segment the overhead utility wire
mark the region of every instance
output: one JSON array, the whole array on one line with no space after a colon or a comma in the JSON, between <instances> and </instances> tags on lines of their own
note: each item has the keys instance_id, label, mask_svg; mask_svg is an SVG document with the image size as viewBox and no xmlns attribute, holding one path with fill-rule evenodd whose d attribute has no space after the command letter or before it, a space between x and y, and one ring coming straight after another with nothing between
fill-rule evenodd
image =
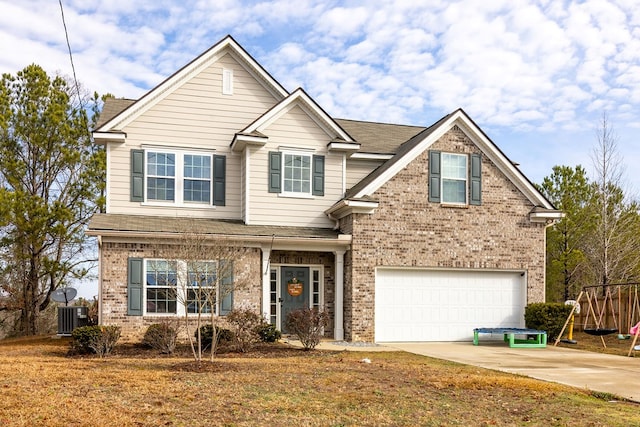
<instances>
[{"instance_id":1,"label":"overhead utility wire","mask_svg":"<svg viewBox=\"0 0 640 427\"><path fill-rule=\"evenodd\" d=\"M84 108L84 107L80 93L79 85L77 80L75 68L71 49L69 39L63 8L62 0L59 0L59 3L61 12L62 20L64 28L66 40L67 45L72 69L74 81L79 102L81 107Z\"/></svg>"}]
</instances>

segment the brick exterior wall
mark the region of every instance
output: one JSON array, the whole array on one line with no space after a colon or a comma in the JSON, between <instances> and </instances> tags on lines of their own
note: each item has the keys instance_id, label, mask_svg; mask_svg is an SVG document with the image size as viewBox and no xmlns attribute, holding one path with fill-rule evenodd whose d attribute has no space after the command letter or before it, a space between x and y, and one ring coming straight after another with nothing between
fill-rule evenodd
<instances>
[{"instance_id":1,"label":"brick exterior wall","mask_svg":"<svg viewBox=\"0 0 640 427\"><path fill-rule=\"evenodd\" d=\"M127 264L129 258L163 259L180 252L174 245L148 243L123 243L103 242L101 249L102 288L101 309L101 323L107 325L119 325L122 329L122 341L139 341L149 325L167 319L177 319L176 315L157 315L131 316L127 315ZM333 332L335 281L335 257L333 253L316 252L272 251L271 264L294 265L322 265L324 281L324 308L330 314L330 324L325 330L325 337L333 337ZM244 257L234 262L234 277L243 281L243 287L234 291L234 308L249 308L261 312L262 297L261 252L258 248L249 249ZM193 326L189 330L196 330Z\"/></svg>"},{"instance_id":2,"label":"brick exterior wall","mask_svg":"<svg viewBox=\"0 0 640 427\"><path fill-rule=\"evenodd\" d=\"M341 220L342 232L352 231L352 250L345 255L345 339L357 341L374 341L375 270L376 266L397 266L454 269L522 270L527 272L527 302L544 302L545 260L545 225L531 223L527 217L533 206L487 157L483 155L482 170L482 206L451 207L428 202L428 153L426 151L373 194L373 198L379 201L379 206L373 215L355 214ZM476 153L481 152L456 125L435 143L430 149L455 153Z\"/></svg>"},{"instance_id":3,"label":"brick exterior wall","mask_svg":"<svg viewBox=\"0 0 640 427\"><path fill-rule=\"evenodd\" d=\"M101 275L102 281L101 310L101 324L108 325L117 325L122 328L122 341L139 341L143 336L148 326L166 319L179 319L174 315L164 315L156 314L140 316L127 316L127 267L128 259L133 257L142 258L154 258L158 259L169 258L167 254L176 253L178 248L170 245L147 243L119 243L103 242L101 249ZM261 289L260 258L261 254L259 249L249 249L241 259L234 260L234 278L244 284L241 288L234 290L233 298L234 308L249 308L259 312L261 305Z\"/></svg>"}]
</instances>

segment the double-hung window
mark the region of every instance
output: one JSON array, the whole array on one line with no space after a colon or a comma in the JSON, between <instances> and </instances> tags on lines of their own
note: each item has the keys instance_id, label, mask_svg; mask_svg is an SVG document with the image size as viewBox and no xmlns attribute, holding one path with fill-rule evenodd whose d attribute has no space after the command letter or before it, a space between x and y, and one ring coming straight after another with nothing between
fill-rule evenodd
<instances>
[{"instance_id":1,"label":"double-hung window","mask_svg":"<svg viewBox=\"0 0 640 427\"><path fill-rule=\"evenodd\" d=\"M324 196L325 178L325 156L321 155L308 154L304 152L294 151L274 151L269 153L268 178L268 191L271 193L279 193L285 196L303 197L312 196Z\"/></svg>"},{"instance_id":2,"label":"double-hung window","mask_svg":"<svg viewBox=\"0 0 640 427\"><path fill-rule=\"evenodd\" d=\"M184 195L183 200L186 202L194 202L209 203L211 199L211 155L206 155L184 154Z\"/></svg>"},{"instance_id":3,"label":"double-hung window","mask_svg":"<svg viewBox=\"0 0 640 427\"><path fill-rule=\"evenodd\" d=\"M147 200L171 201L175 201L176 167L176 154L172 153L152 152L147 152L146 160L147 168Z\"/></svg>"},{"instance_id":4,"label":"double-hung window","mask_svg":"<svg viewBox=\"0 0 640 427\"><path fill-rule=\"evenodd\" d=\"M442 203L461 204L466 204L467 200L467 155L454 154L446 153L442 153L441 161L442 173L441 181L442 189Z\"/></svg>"},{"instance_id":5,"label":"double-hung window","mask_svg":"<svg viewBox=\"0 0 640 427\"><path fill-rule=\"evenodd\" d=\"M437 151L429 151L429 161L428 198L430 202L452 205L481 205L482 185L482 155L478 153L466 154L448 153Z\"/></svg>"},{"instance_id":6,"label":"double-hung window","mask_svg":"<svg viewBox=\"0 0 640 427\"><path fill-rule=\"evenodd\" d=\"M211 313L213 305L215 313L218 287L216 287L217 269L217 263L213 262L189 262L187 265L187 279L186 302L187 313Z\"/></svg>"},{"instance_id":7,"label":"double-hung window","mask_svg":"<svg viewBox=\"0 0 640 427\"><path fill-rule=\"evenodd\" d=\"M283 183L284 185L284 193L294 193L311 194L311 156L309 155L284 153L284 163L283 161L284 175Z\"/></svg>"},{"instance_id":8,"label":"double-hung window","mask_svg":"<svg viewBox=\"0 0 640 427\"><path fill-rule=\"evenodd\" d=\"M145 150L131 150L131 202L168 203L179 205L193 204L225 206L226 157L209 153L149 148Z\"/></svg>"},{"instance_id":9,"label":"double-hung window","mask_svg":"<svg viewBox=\"0 0 640 427\"><path fill-rule=\"evenodd\" d=\"M182 316L199 313L212 313L224 315L229 313L233 305L233 262L224 260L212 261L196 261L153 259L130 258L128 264L128 315L158 314Z\"/></svg>"},{"instance_id":10,"label":"double-hung window","mask_svg":"<svg viewBox=\"0 0 640 427\"><path fill-rule=\"evenodd\" d=\"M175 261L159 260L146 260L146 313L177 313L177 287L178 283L177 264Z\"/></svg>"}]
</instances>

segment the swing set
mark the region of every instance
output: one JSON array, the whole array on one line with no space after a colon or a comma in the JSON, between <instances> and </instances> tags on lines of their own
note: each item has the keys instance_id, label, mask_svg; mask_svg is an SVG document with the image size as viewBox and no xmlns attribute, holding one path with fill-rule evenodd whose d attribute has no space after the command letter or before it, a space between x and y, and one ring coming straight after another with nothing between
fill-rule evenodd
<instances>
[{"instance_id":1,"label":"swing set","mask_svg":"<svg viewBox=\"0 0 640 427\"><path fill-rule=\"evenodd\" d=\"M584 333L595 336L599 336L604 347L607 347L603 336L618 333L618 339L630 339L629 330L640 321L640 308L639 289L640 283L627 283L625 284L618 284L587 286L583 287L554 345L557 346L567 327L572 322L576 315L580 313L579 326L581 326ZM633 349L639 334L636 333L629 355ZM572 335L571 329L568 335Z\"/></svg>"}]
</instances>

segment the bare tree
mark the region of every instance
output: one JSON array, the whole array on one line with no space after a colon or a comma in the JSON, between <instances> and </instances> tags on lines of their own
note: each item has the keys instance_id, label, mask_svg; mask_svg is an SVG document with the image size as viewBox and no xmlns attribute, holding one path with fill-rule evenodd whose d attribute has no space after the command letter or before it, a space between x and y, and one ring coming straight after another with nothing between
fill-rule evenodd
<instances>
[{"instance_id":1,"label":"bare tree","mask_svg":"<svg viewBox=\"0 0 640 427\"><path fill-rule=\"evenodd\" d=\"M592 229L591 237L585 246L584 251L589 261L594 279L600 284L607 285L611 283L629 280L636 268L636 262L629 262L640 249L640 239L637 239L638 223L638 207L634 202L629 202L625 196L623 182L624 170L621 158L617 148L618 138L608 120L607 114L603 114L597 133L597 144L594 149L592 157L595 173L593 198L590 204Z\"/></svg>"},{"instance_id":2,"label":"bare tree","mask_svg":"<svg viewBox=\"0 0 640 427\"><path fill-rule=\"evenodd\" d=\"M178 243L169 258L176 261L178 274L176 299L184 310L184 323L195 361L199 363L203 360L203 339L201 327L207 324L211 325L212 333L210 349L210 357L213 362L217 350L220 316L231 310L231 297L233 292L246 288L249 282L247 274L236 268L243 264L247 249L224 240L214 238L210 235L197 232L195 224L191 224L188 229L179 232L180 236Z\"/></svg>"}]
</instances>

